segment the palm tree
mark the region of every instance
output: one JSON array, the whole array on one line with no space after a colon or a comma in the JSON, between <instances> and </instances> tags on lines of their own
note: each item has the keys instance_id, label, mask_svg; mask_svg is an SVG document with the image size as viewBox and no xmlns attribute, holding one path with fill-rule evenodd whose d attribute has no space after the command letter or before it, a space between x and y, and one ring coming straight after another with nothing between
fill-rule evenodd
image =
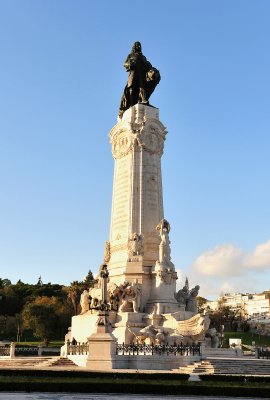
<instances>
[{"instance_id":1,"label":"palm tree","mask_svg":"<svg viewBox=\"0 0 270 400\"><path fill-rule=\"evenodd\" d=\"M68 300L70 300L73 306L74 314L75 315L77 315L80 302L80 297L83 290L84 284L83 282L76 281L72 281L68 290L68 296L67 294Z\"/></svg>"}]
</instances>

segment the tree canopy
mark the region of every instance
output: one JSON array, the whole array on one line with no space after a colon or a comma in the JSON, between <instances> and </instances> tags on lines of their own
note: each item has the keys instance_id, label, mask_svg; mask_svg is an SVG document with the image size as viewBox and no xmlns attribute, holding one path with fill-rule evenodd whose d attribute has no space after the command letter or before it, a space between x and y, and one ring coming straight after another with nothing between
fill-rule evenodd
<instances>
[{"instance_id":1,"label":"tree canopy","mask_svg":"<svg viewBox=\"0 0 270 400\"><path fill-rule=\"evenodd\" d=\"M53 339L62 339L66 333L71 322L71 317L80 312L80 296L83 290L87 289L93 285L94 280L92 272L90 270L83 281L74 281L68 286L57 284L47 283L43 283L41 276L37 279L37 284L29 284L23 282L19 279L15 285L8 278L0 278L0 339L6 339L19 341L22 337L27 340L31 340L35 338L47 341Z\"/></svg>"}]
</instances>

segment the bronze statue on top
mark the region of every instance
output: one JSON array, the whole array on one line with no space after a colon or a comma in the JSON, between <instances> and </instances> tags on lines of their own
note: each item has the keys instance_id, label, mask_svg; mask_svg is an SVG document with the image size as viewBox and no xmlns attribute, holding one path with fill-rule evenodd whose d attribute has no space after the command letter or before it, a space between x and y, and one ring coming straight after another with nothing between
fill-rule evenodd
<instances>
[{"instance_id":1,"label":"bronze statue on top","mask_svg":"<svg viewBox=\"0 0 270 400\"><path fill-rule=\"evenodd\" d=\"M142 53L141 46L141 42L135 42L130 53L125 61L124 66L129 74L128 81L121 99L119 110L119 117L122 118L123 113L129 108L135 104L140 103L148 105L149 103L149 99L160 79L160 74L158 70L151 65L151 64Z\"/></svg>"}]
</instances>

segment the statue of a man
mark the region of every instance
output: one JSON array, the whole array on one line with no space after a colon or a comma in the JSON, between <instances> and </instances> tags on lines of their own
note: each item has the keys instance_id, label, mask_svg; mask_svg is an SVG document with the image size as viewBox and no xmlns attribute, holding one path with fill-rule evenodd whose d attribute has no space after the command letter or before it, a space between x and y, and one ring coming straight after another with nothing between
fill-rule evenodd
<instances>
[{"instance_id":1,"label":"statue of a man","mask_svg":"<svg viewBox=\"0 0 270 400\"><path fill-rule=\"evenodd\" d=\"M176 293L175 292L175 297L177 301L180 305L184 305L186 310L186 308L188 299L189 299L190 295L189 290L187 286L186 284L185 286Z\"/></svg>"},{"instance_id":2,"label":"statue of a man","mask_svg":"<svg viewBox=\"0 0 270 400\"><path fill-rule=\"evenodd\" d=\"M162 219L156 228L159 232L159 233L161 240L159 247L159 261L161 264L165 264L169 266L172 266L171 257L170 241L169 238L170 226L169 222L165 219Z\"/></svg>"},{"instance_id":3,"label":"statue of a man","mask_svg":"<svg viewBox=\"0 0 270 400\"><path fill-rule=\"evenodd\" d=\"M120 118L127 109L139 102L145 104L149 104L148 101L157 84L159 83L160 79L160 75L158 70L154 68L151 64L142 53L141 44L140 42L135 42L130 53L125 61L124 66L129 74L128 81L121 99L121 103L119 109L119 114Z\"/></svg>"},{"instance_id":4,"label":"statue of a man","mask_svg":"<svg viewBox=\"0 0 270 400\"><path fill-rule=\"evenodd\" d=\"M190 311L196 313L198 313L197 298L199 291L200 287L201 286L197 285L192 289L190 290L190 294L188 299L187 302L186 311Z\"/></svg>"}]
</instances>

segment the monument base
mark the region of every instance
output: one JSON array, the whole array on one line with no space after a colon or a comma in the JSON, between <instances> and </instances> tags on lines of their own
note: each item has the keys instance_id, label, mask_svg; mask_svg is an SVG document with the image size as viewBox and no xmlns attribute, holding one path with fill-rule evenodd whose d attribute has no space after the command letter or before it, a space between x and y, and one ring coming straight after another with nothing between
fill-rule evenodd
<instances>
[{"instance_id":1,"label":"monument base","mask_svg":"<svg viewBox=\"0 0 270 400\"><path fill-rule=\"evenodd\" d=\"M183 337L181 341L185 342L198 341L203 339L205 333L209 326L210 321L208 317L186 311L176 311L178 312L160 313L155 312L151 313L119 312L110 311L108 314L108 320L110 323L110 328L114 338L119 344L126 343L124 344L134 343L138 340L138 336L141 330L153 325L156 330L164 331L174 339L177 335ZM70 339L75 338L78 343L85 343L91 338L96 339L99 316L96 311L90 312L76 316L72 318L72 324L70 334ZM169 337L165 340L168 341Z\"/></svg>"},{"instance_id":2,"label":"monument base","mask_svg":"<svg viewBox=\"0 0 270 400\"><path fill-rule=\"evenodd\" d=\"M117 339L112 334L108 332L102 333L95 333L91 335L88 339L89 351L86 364L86 368L99 371L110 370L118 367L116 361L116 345Z\"/></svg>"}]
</instances>

